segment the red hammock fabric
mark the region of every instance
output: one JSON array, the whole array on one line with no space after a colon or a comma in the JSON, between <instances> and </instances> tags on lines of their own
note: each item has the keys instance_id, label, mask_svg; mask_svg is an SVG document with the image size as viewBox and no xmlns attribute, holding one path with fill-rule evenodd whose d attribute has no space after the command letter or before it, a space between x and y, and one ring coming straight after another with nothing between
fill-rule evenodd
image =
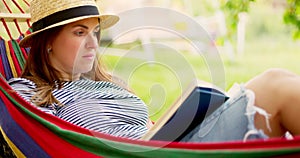
<instances>
[{"instance_id":1,"label":"red hammock fabric","mask_svg":"<svg viewBox=\"0 0 300 158\"><path fill-rule=\"evenodd\" d=\"M276 139L250 141L245 143L241 142L200 143L183 143L173 142L151 141L141 141L115 137L100 133L90 131L86 129L71 124L51 115L42 112L18 96L10 87L2 77L0 81L1 89L0 111L1 117L0 123L2 129L7 136L23 155L30 156L36 155L49 157L76 157L75 153L83 157L108 156L133 157L153 157L153 155L160 156L192 157L221 156L239 157L242 156L260 157L264 156L300 156L300 138L298 137L292 140Z\"/></svg>"}]
</instances>

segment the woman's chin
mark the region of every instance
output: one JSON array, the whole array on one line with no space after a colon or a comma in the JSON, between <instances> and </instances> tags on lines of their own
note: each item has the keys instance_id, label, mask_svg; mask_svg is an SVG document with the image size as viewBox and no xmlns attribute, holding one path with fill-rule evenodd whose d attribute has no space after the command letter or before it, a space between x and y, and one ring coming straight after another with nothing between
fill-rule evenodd
<instances>
[{"instance_id":1,"label":"woman's chin","mask_svg":"<svg viewBox=\"0 0 300 158\"><path fill-rule=\"evenodd\" d=\"M87 73L91 71L93 67L93 65L85 65L78 67L76 69L75 68L73 72L80 73Z\"/></svg>"}]
</instances>

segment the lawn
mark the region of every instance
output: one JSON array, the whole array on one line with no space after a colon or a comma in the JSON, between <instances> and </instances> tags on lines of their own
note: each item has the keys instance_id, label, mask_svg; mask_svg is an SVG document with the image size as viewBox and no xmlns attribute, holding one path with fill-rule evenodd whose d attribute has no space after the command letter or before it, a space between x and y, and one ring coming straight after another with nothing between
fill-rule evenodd
<instances>
[{"instance_id":1,"label":"lawn","mask_svg":"<svg viewBox=\"0 0 300 158\"><path fill-rule=\"evenodd\" d=\"M247 18L246 35L244 53L241 55L235 55L233 60L229 57L225 49L218 47L218 54L198 52L177 50L178 44L167 45L162 41L151 43L153 47L153 54L147 54L141 46L139 42L122 45L113 45L112 48L122 48L124 51L112 50L113 54L119 55L112 55L108 52L104 57L104 61L111 72L124 80L133 90L149 107L149 112L151 117L155 122L165 111L184 91L191 80L195 78L209 82L211 82L227 91L234 83L244 83L253 77L261 73L270 68L284 68L294 72L300 74L299 64L300 54L300 41L295 41L292 39L291 28L283 23L282 17L284 10L281 8L273 8L271 4L266 2L257 2L252 5Z\"/></svg>"},{"instance_id":2,"label":"lawn","mask_svg":"<svg viewBox=\"0 0 300 158\"><path fill-rule=\"evenodd\" d=\"M294 41L288 37L274 40L264 38L251 41L247 41L244 54L240 56L236 56L233 60L229 60L228 55L220 49L219 56L216 56L212 59L221 59L216 61L209 60L203 55L195 53L176 51L164 46L154 44L154 54L152 59L147 58L147 56L140 47L135 45L131 48L127 48L128 51L119 56L111 55L105 55L104 60L109 69L113 74L118 76L128 83L133 90L149 107L149 112L152 119L157 120L165 111L184 91L191 80L195 78L209 82L216 83L220 87L227 90L231 87L233 83L244 83L254 76L270 68L286 68L300 75L299 63L300 55L300 48L299 41ZM218 65L217 68L212 67L211 65Z\"/></svg>"}]
</instances>

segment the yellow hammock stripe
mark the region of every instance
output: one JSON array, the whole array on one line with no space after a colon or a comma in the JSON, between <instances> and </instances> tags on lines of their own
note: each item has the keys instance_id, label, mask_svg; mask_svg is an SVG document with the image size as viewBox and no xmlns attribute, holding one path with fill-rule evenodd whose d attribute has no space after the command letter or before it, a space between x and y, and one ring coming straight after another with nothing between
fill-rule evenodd
<instances>
[{"instance_id":1,"label":"yellow hammock stripe","mask_svg":"<svg viewBox=\"0 0 300 158\"><path fill-rule=\"evenodd\" d=\"M5 140L14 153L18 158L26 158L24 154L16 147L6 135L1 127L0 126L0 130Z\"/></svg>"},{"instance_id":2,"label":"yellow hammock stripe","mask_svg":"<svg viewBox=\"0 0 300 158\"><path fill-rule=\"evenodd\" d=\"M9 44L8 46L8 41L5 41L6 52L9 63L13 76L14 77L18 77L18 75L15 68L14 63L12 59L12 57L10 53Z\"/></svg>"}]
</instances>

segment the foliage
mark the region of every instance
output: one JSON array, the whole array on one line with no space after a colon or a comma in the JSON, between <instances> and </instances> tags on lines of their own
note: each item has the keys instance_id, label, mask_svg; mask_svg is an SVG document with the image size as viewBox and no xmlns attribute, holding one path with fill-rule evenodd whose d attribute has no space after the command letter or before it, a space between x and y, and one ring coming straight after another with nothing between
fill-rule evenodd
<instances>
[{"instance_id":1,"label":"foliage","mask_svg":"<svg viewBox=\"0 0 300 158\"><path fill-rule=\"evenodd\" d=\"M181 58L177 58L173 51L166 49L158 48L154 50L155 62L152 63L161 63L159 64L140 64L146 62L147 63L146 59L142 60L137 58L126 57L122 54L119 56L115 56L106 54L103 61L108 68L113 74L118 76L125 81L129 83L130 88L149 106L149 111L151 115L151 120L156 121L180 95L180 90L176 89L178 85L182 86L181 90L185 89L183 85L173 74L184 74L185 76L189 76L186 66ZM286 40L286 38L276 38L270 37L271 40L267 40L260 38L256 38L255 40L247 41L244 56L237 56L237 60L232 63L227 54L220 54L222 58L223 63L219 63L224 66L226 86L223 88L227 90L235 83L245 83L255 76L270 68L283 68L294 72L300 74L299 64L300 52L299 41ZM191 66L198 79L208 82L212 82L212 70L210 70L204 57L198 54L186 52L180 52L181 54ZM163 65L168 65L170 60L175 65L166 69ZM131 49L137 47L133 43L130 47L129 44L125 47ZM165 97L165 100L160 99ZM164 104L161 108L162 102Z\"/></svg>"},{"instance_id":2,"label":"foliage","mask_svg":"<svg viewBox=\"0 0 300 158\"><path fill-rule=\"evenodd\" d=\"M239 13L246 12L248 12L249 11L250 3L256 0L220 0L221 9L224 11L227 23L227 38L234 40L232 39L236 33L236 31L239 19Z\"/></svg>"},{"instance_id":3,"label":"foliage","mask_svg":"<svg viewBox=\"0 0 300 158\"><path fill-rule=\"evenodd\" d=\"M228 39L233 40L233 38L236 33L236 29L238 24L239 18L239 13L246 12L248 12L250 7L251 2L255 2L255 0L220 0L221 8L224 12L226 17L228 31L226 35ZM300 12L300 0L286 0L286 7L284 15L283 14L283 19L286 24L291 25L295 28L294 31L294 36L293 34L294 39L300 39L300 16L299 18Z\"/></svg>"},{"instance_id":4,"label":"foliage","mask_svg":"<svg viewBox=\"0 0 300 158\"><path fill-rule=\"evenodd\" d=\"M286 10L284 14L284 21L286 24L290 24L290 25L294 26L295 29L294 34L294 39L299 39L300 37L300 16L299 18L300 12L300 0L287 0L287 6Z\"/></svg>"}]
</instances>

